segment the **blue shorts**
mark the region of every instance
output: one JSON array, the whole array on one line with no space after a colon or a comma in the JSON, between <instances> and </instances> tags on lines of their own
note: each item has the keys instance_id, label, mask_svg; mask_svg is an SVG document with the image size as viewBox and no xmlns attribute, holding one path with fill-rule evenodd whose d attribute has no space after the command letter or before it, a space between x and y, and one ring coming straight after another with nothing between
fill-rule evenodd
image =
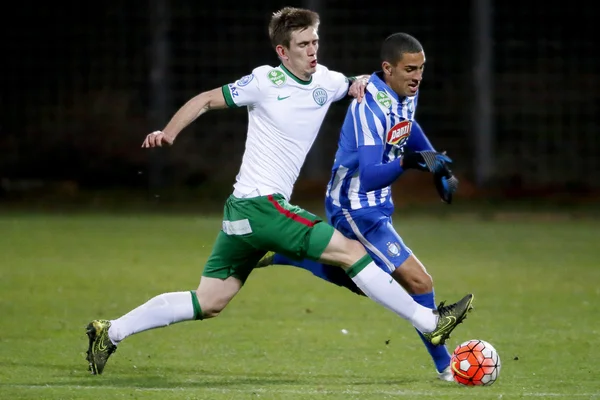
<instances>
[{"instance_id":1,"label":"blue shorts","mask_svg":"<svg viewBox=\"0 0 600 400\"><path fill-rule=\"evenodd\" d=\"M348 211L337 208L333 211L331 207L327 207L327 217L330 223L346 237L360 241L378 266L387 273L391 273L398 267L408 259L412 252L405 244L392 225L392 218L388 214L387 210L382 210L374 208L363 210L356 210Z\"/></svg>"}]
</instances>

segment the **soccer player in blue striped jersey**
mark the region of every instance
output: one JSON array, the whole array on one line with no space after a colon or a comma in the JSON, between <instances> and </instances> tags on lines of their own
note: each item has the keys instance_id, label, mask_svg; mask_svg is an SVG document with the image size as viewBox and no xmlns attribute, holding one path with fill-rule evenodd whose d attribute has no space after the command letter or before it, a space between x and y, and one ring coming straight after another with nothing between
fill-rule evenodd
<instances>
[{"instance_id":1,"label":"soccer player in blue striped jersey","mask_svg":"<svg viewBox=\"0 0 600 400\"><path fill-rule=\"evenodd\" d=\"M443 153L436 152L418 124L414 119L425 65L425 56L422 45L413 36L403 33L397 33L387 37L382 46L382 70L371 75L362 103L354 100L349 107L341 132L331 178L326 191L326 211L329 222L346 236L361 242L379 267L392 276L419 304L432 309L436 309L432 279L423 265L406 245L392 225L393 204L390 185L408 168L431 172L442 199L449 203L457 182L447 165L451 160ZM309 270L315 275L335 284L346 287L356 293L362 293L347 276L334 267L308 260L296 261L278 254L272 254L262 260L262 264L294 265ZM423 341L435 364L440 380L452 380L449 352L445 346L435 346L423 339Z\"/></svg>"}]
</instances>

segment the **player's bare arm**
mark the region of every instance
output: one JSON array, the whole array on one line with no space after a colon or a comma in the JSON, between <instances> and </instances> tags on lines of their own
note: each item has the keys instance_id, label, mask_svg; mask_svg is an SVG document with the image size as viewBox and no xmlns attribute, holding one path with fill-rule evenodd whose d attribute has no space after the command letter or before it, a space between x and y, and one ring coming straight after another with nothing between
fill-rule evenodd
<instances>
[{"instance_id":1,"label":"player's bare arm","mask_svg":"<svg viewBox=\"0 0 600 400\"><path fill-rule=\"evenodd\" d=\"M174 115L165 128L161 131L156 131L147 135L142 145L142 148L158 147L162 147L163 144L168 145L172 145L175 139L181 131L195 120L201 115L210 110L226 108L227 107L221 87L204 92L192 98L181 107Z\"/></svg>"}]
</instances>

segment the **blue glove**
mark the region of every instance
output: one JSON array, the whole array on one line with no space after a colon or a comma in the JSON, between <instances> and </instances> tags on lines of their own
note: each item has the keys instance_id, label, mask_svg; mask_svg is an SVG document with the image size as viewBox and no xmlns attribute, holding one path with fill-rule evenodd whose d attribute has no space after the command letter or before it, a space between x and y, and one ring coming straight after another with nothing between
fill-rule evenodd
<instances>
[{"instance_id":1,"label":"blue glove","mask_svg":"<svg viewBox=\"0 0 600 400\"><path fill-rule=\"evenodd\" d=\"M427 151L413 152L408 152L403 155L401 164L403 169L415 169L423 171L428 171L434 173L439 173L443 171L447 168L446 164L453 162L446 154L428 150Z\"/></svg>"},{"instance_id":2,"label":"blue glove","mask_svg":"<svg viewBox=\"0 0 600 400\"><path fill-rule=\"evenodd\" d=\"M433 178L434 184L439 195L442 201L448 204L451 204L453 195L457 190L459 181L452 173L449 168L445 167L440 172L434 173Z\"/></svg>"}]
</instances>

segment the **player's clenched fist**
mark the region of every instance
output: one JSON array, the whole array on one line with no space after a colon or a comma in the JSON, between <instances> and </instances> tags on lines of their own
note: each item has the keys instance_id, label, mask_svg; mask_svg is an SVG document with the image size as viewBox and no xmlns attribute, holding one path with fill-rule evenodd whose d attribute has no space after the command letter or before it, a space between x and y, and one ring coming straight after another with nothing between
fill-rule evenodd
<instances>
[{"instance_id":1,"label":"player's clenched fist","mask_svg":"<svg viewBox=\"0 0 600 400\"><path fill-rule=\"evenodd\" d=\"M174 140L170 137L166 135L161 131L156 131L147 135L142 145L142 148L161 147L165 144L166 145L172 145Z\"/></svg>"}]
</instances>

